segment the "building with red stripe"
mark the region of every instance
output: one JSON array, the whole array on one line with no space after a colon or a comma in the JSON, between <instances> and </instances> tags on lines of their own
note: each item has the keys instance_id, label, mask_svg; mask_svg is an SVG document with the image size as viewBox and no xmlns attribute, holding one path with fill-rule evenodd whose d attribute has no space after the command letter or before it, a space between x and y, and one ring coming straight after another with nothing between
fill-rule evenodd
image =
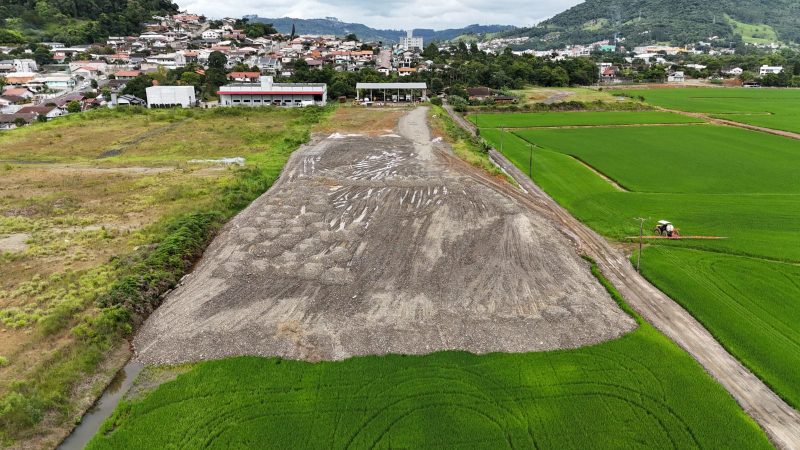
<instances>
[{"instance_id":1,"label":"building with red stripe","mask_svg":"<svg viewBox=\"0 0 800 450\"><path fill-rule=\"evenodd\" d=\"M327 85L323 83L316 84L296 83L273 83L272 77L265 76L260 78L260 83L238 83L222 86L218 92L220 99L220 106L246 106L250 107L271 106L291 107L324 106L327 101Z\"/></svg>"}]
</instances>

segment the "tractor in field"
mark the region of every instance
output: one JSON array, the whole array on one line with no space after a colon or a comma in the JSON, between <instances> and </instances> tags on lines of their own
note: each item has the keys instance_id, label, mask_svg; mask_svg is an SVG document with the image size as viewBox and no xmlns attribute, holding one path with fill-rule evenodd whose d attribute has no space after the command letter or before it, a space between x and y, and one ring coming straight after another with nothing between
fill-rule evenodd
<instances>
[{"instance_id":1,"label":"tractor in field","mask_svg":"<svg viewBox=\"0 0 800 450\"><path fill-rule=\"evenodd\" d=\"M679 233L678 231L671 222L664 220L659 220L653 231L654 231L654 234L670 238L679 238Z\"/></svg>"}]
</instances>

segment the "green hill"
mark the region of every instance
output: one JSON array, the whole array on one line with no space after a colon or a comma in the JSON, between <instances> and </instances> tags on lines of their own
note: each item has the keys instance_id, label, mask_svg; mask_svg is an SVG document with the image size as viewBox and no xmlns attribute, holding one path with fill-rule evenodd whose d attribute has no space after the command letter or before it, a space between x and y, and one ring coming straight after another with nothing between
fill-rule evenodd
<instances>
[{"instance_id":1,"label":"green hill","mask_svg":"<svg viewBox=\"0 0 800 450\"><path fill-rule=\"evenodd\" d=\"M396 43L406 35L406 31L402 30L376 29L363 24L344 22L332 17L321 19L275 18L263 18L256 15L244 16L252 21L273 24L277 31L288 34L294 25L297 34L344 36L353 32L360 40L390 43ZM515 27L500 25L483 25L473 24L463 28L439 30L427 29L413 29L414 36L422 37L426 44L433 41L447 41L455 39L463 35L472 35L476 36L511 30Z\"/></svg>"},{"instance_id":2,"label":"green hill","mask_svg":"<svg viewBox=\"0 0 800 450\"><path fill-rule=\"evenodd\" d=\"M668 2L661 0L588 0L541 23L535 27L517 30L513 35L534 37L532 46L547 48L565 44L578 44L613 38L615 34L622 38L627 46L659 42L670 42L677 45L707 40L713 36L718 36L721 40L735 43L740 42L765 43L778 41L800 43L800 3L796 0L719 0L711 2L698 0L675 0Z\"/></svg>"},{"instance_id":3,"label":"green hill","mask_svg":"<svg viewBox=\"0 0 800 450\"><path fill-rule=\"evenodd\" d=\"M151 19L153 15L178 12L178 6L167 0L4 0L0 4L0 43L16 43L52 40L66 43L71 45L89 43L101 40L111 35L126 35L140 32L143 23Z\"/></svg>"}]
</instances>

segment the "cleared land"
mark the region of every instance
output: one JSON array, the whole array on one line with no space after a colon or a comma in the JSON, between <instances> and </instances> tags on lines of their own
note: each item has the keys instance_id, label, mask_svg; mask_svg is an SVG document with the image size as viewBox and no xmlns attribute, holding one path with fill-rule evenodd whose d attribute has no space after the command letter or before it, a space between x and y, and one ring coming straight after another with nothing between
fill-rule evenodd
<instances>
[{"instance_id":1,"label":"cleared land","mask_svg":"<svg viewBox=\"0 0 800 450\"><path fill-rule=\"evenodd\" d=\"M527 88L513 91L511 92L520 99L520 105L524 105L538 103L543 103L550 104L565 101L594 102L596 101L609 102L617 100L626 101L624 98L617 99L610 91L602 91L595 89L562 87L556 88L534 87Z\"/></svg>"},{"instance_id":2,"label":"cleared land","mask_svg":"<svg viewBox=\"0 0 800 450\"><path fill-rule=\"evenodd\" d=\"M277 177L290 152L307 138L309 128L321 118L318 111L147 111L132 109L125 111L98 111L0 134L0 282L0 355L6 362L0 369L0 443L15 441L21 446L46 447L58 443L130 353L124 337L137 317L141 320L157 303L157 296L182 276L217 226L265 190ZM223 164L218 158L240 157L245 166ZM119 290L123 285L126 295L108 295Z\"/></svg>"},{"instance_id":3,"label":"cleared land","mask_svg":"<svg viewBox=\"0 0 800 450\"><path fill-rule=\"evenodd\" d=\"M652 127L620 130L608 129L531 130L517 133L537 145L533 151L533 176L535 181L576 217L604 235L620 239L638 234L638 223L632 217L649 217L652 223L661 218L675 222L684 234L730 237L719 241L657 241L643 253L644 274L699 319L721 343L793 406L800 406L800 372L792 370L800 364L800 339L786 324L800 319L800 290L793 282L800 257L800 241L795 230L800 218L800 186L789 168L800 165L800 149L794 140L732 128L706 126L702 127ZM504 134L504 152L522 171L529 172L530 144L513 133ZM585 160L594 168L632 191L621 192L577 159ZM501 130L487 130L482 135L497 145ZM747 272L735 268L747 266ZM734 255L750 257L737 259Z\"/></svg>"},{"instance_id":4,"label":"cleared land","mask_svg":"<svg viewBox=\"0 0 800 450\"><path fill-rule=\"evenodd\" d=\"M637 96L642 95L648 103L670 109L690 112L705 113L717 118L763 127L800 133L800 89L745 88L671 88L669 89L635 90L629 92Z\"/></svg>"},{"instance_id":5,"label":"cleared land","mask_svg":"<svg viewBox=\"0 0 800 450\"><path fill-rule=\"evenodd\" d=\"M620 111L618 112L554 112L532 113L507 113L475 114L468 116L469 121L483 128L522 128L572 126L598 126L621 125L702 123L703 120L674 113L655 111L634 112Z\"/></svg>"},{"instance_id":6,"label":"cleared land","mask_svg":"<svg viewBox=\"0 0 800 450\"><path fill-rule=\"evenodd\" d=\"M277 359L241 358L198 363L187 373L151 392L142 389L122 405L90 444L91 449L133 446L201 448L261 447L326 448L398 447L415 448L601 448L770 447L763 433L691 357L647 324L640 322L638 328L618 339L585 348L535 353L474 355L461 352L442 352L424 356L370 356L315 364ZM459 222L474 224L473 216L485 213L496 219L539 211L521 193L496 179L451 158L445 149L430 151L427 140L416 134L413 147L396 137L329 140L308 148L320 153L298 152L287 167L286 184L279 184L242 216L252 215L297 182L313 193L313 180L330 180L323 201L334 213L335 223L323 222L322 232L339 229L341 221L368 211L368 233L383 229L381 215L360 204L348 213L339 191L345 186L363 202L365 190L374 189L368 200L381 202L379 189L403 189L433 182L449 190L441 205L420 209L411 206L428 202L426 197L409 205L409 196L395 198L378 211L393 207L394 228L402 228L409 212L415 211L414 222L436 217L441 208L459 205L466 194L477 204L460 206ZM512 311L508 317L496 317L509 293L499 281L519 261L542 258L563 236L552 241L538 240L535 254L527 254L528 244L518 236L506 242L507 231L487 236L472 228L479 240L505 243L495 249L504 259L482 253L480 266L495 279L494 311L484 308L473 298L458 320L473 321L494 313L493 332L509 330L509 320L525 310ZM430 256L414 249L420 240L386 239L381 243L362 237L372 251L407 261L381 261L367 285L381 285L384 273L399 264L425 263ZM472 238L449 228L443 254L460 247L465 258L451 263L457 270L439 273L440 264L426 264L442 281L430 280L422 270L415 274L429 284L449 283L454 279L469 287L474 251L463 251ZM364 302L330 296L309 313L309 324ZM558 273L562 280L584 277L581 273L564 273L561 261L550 267L531 268L509 288L529 292L519 284L541 279L541 272ZM376 171L387 149L410 160L393 167L399 174L387 177ZM263 296L252 296L246 321L270 323L270 311L254 319L260 306L273 304ZM229 236L220 235L222 249L232 239L243 245L250 230L233 221ZM393 318L373 335L363 336L384 346L398 346L382 338L395 331ZM287 272L271 276L270 284L281 289L282 279L304 277ZM395 302L393 317L405 318L406 305L417 306L418 302ZM521 307L527 308L548 296L535 292ZM400 129L420 126L425 116L417 114ZM305 304L287 297L283 315L295 314L291 304ZM236 307L216 311L217 317L240 315ZM534 322L523 333L534 336L545 322ZM569 263L575 255L569 245L559 255ZM472 326L463 334L483 337L483 328ZM421 313L410 326L422 328L427 317ZM377 175L353 180L354 169ZM246 298L247 288L241 282L232 288ZM352 274L357 277L362 260L353 259ZM177 292L173 299L187 305L185 293ZM437 302L450 302L447 292L438 294ZM584 334L586 323L572 330L573 335ZM612 295L622 308L629 310L612 288ZM605 306L606 298L596 300L591 309ZM163 377L168 368L157 368L154 378ZM321 289L329 289L322 276L316 276ZM200 295L213 307L213 293ZM552 323L571 320L566 316L549 318ZM188 280L184 288L202 282L202 278ZM186 320L171 312L172 324ZM513 221L493 229L514 229ZM272 273L254 264L250 271ZM250 276L249 284L263 283L257 276ZM307 356L314 360L314 348L306 347ZM227 258L236 264L235 248ZM280 338L264 334L266 343ZM398 248L409 248L410 253L397 254ZM302 333L293 342L303 345ZM202 264L195 278L204 276ZM371 302L378 309L381 299Z\"/></svg>"},{"instance_id":7,"label":"cleared land","mask_svg":"<svg viewBox=\"0 0 800 450\"><path fill-rule=\"evenodd\" d=\"M595 281L564 235L500 190L463 175L463 163L450 168L447 160L435 156L441 149L430 142L424 109L418 109L401 119L398 133L375 137L335 134L294 154L278 184L228 224L208 250L195 271L148 320L134 341L138 359L148 363L175 363L239 355L277 356L314 360L341 359L356 355L393 353L416 354L455 348L481 353L497 351L525 351L576 347L619 337L634 326Z\"/></svg>"}]
</instances>

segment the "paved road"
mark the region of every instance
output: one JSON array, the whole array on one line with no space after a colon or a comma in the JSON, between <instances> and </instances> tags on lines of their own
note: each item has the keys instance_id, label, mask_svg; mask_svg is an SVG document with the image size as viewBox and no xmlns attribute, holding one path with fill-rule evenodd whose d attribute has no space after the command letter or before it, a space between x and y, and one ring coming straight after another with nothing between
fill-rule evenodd
<instances>
[{"instance_id":1,"label":"paved road","mask_svg":"<svg viewBox=\"0 0 800 450\"><path fill-rule=\"evenodd\" d=\"M539 211L548 211L553 221L563 226L563 232L572 238L581 251L595 259L604 274L614 285L630 305L645 319L691 354L710 374L722 384L749 415L759 423L777 447L785 449L800 449L800 414L781 399L719 344L707 330L684 309L638 274L623 253L611 245L602 237L577 220L567 211L559 205L501 154L492 149L489 155L521 185ZM451 115L462 127L474 133L474 126L448 108Z\"/></svg>"}]
</instances>

